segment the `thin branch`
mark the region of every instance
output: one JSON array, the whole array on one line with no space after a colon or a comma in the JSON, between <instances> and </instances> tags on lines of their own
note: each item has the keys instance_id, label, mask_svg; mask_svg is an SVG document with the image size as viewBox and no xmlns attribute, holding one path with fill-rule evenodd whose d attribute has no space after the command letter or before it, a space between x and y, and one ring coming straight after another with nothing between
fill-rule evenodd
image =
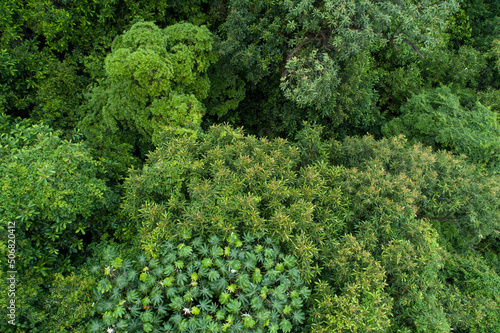
<instances>
[{"instance_id":1,"label":"thin branch","mask_svg":"<svg viewBox=\"0 0 500 333\"><path fill-rule=\"evenodd\" d=\"M396 51L399 51L399 49L397 45L398 44L396 44L392 42L391 43Z\"/></svg>"},{"instance_id":2,"label":"thin branch","mask_svg":"<svg viewBox=\"0 0 500 333\"><path fill-rule=\"evenodd\" d=\"M419 219L423 219L439 221L457 221L457 219L453 218L444 217L442 218L436 217L432 217L420 216L416 218ZM460 226L459 227L460 229Z\"/></svg>"},{"instance_id":3,"label":"thin branch","mask_svg":"<svg viewBox=\"0 0 500 333\"><path fill-rule=\"evenodd\" d=\"M424 56L413 43L411 43L408 39L404 38L401 40L403 41L409 45L423 60Z\"/></svg>"},{"instance_id":4,"label":"thin branch","mask_svg":"<svg viewBox=\"0 0 500 333\"><path fill-rule=\"evenodd\" d=\"M435 2L430 5L430 6L434 6L442 2L443 2L443 0L439 0Z\"/></svg>"},{"instance_id":5,"label":"thin branch","mask_svg":"<svg viewBox=\"0 0 500 333\"><path fill-rule=\"evenodd\" d=\"M381 37L386 39L390 41L393 46L397 51L399 50L397 44L394 43L394 37L390 37L385 34L378 32L374 31L373 33L377 35L381 35ZM424 56L412 42L405 38L403 38L402 41L409 45L419 56L419 57L424 58Z\"/></svg>"},{"instance_id":6,"label":"thin branch","mask_svg":"<svg viewBox=\"0 0 500 333\"><path fill-rule=\"evenodd\" d=\"M296 52L297 52L305 45L312 42L322 42L322 45L323 49L327 50L331 50L332 48L337 51L339 51L338 50L327 42L329 37L331 33L331 29L325 29L321 31L314 37L312 37L308 38L297 45L288 55L286 59L286 63L291 59ZM288 70L286 68L283 74L283 77L287 75L288 74Z\"/></svg>"}]
</instances>

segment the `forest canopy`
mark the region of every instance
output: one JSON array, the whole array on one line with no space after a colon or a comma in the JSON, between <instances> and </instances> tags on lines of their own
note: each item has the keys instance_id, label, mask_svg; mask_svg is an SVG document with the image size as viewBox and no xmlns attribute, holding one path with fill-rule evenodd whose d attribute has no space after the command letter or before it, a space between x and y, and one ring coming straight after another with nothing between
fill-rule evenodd
<instances>
[{"instance_id":1,"label":"forest canopy","mask_svg":"<svg viewBox=\"0 0 500 333\"><path fill-rule=\"evenodd\" d=\"M500 332L500 2L480 0L404 1L350 0L285 0L91 1L7 0L0 3L0 314L1 332L395 332Z\"/></svg>"}]
</instances>

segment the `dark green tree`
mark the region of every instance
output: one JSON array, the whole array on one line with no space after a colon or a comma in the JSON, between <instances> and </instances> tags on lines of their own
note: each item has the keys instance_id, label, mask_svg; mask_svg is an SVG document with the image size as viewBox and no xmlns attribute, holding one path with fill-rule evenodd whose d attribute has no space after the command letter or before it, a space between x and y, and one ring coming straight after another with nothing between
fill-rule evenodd
<instances>
[{"instance_id":1,"label":"dark green tree","mask_svg":"<svg viewBox=\"0 0 500 333\"><path fill-rule=\"evenodd\" d=\"M16 304L16 327L4 321L0 324L0 330L10 332L13 328L17 332L60 332L68 329L84 331L79 322L90 314L90 293L93 288L93 280L86 275L76 271L76 267L83 263L86 249L90 242L113 232L114 226L107 225L106 216L116 208L119 198L108 188L104 176L106 172L101 164L95 161L82 143L75 143L59 138L61 133L52 131L48 126L36 124L28 120L11 120L1 113L0 118L0 200L0 254L10 261L2 260L0 270L2 291L1 298L2 316L6 316L6 304L13 296L7 297L9 290L8 271L17 271L15 296Z\"/></svg>"},{"instance_id":2,"label":"dark green tree","mask_svg":"<svg viewBox=\"0 0 500 333\"><path fill-rule=\"evenodd\" d=\"M500 189L500 179L497 174L487 175L480 173L477 168L466 163L464 159L443 151L435 153L419 144L409 146L402 137L377 141L369 137L347 139L335 146L330 153L330 159L333 163L345 166L348 170L343 174L340 187L343 194L349 198L349 215L346 225L347 230L355 235L358 242L380 262L386 273L386 291L393 300L392 308L393 318L390 331L404 331L447 332L458 324L456 314L450 315L454 310L452 303L459 298L462 303L466 295L454 295L453 290L465 290L442 276L453 276L453 270L448 272L450 262L446 261L451 253L456 253L459 262L472 252L480 258L487 244L498 242L500 227L500 201L497 194ZM482 305L473 317L462 317L461 326L472 330L479 325L478 317L497 318L496 308L491 306L497 298L497 293L478 300ZM478 294L487 295L489 287L478 280L470 283L471 290ZM339 274L335 264L330 267L332 281L336 281ZM465 274L475 274L472 267L456 263L463 268ZM496 285L499 276L492 273L489 283ZM494 318L490 328L499 324Z\"/></svg>"},{"instance_id":3,"label":"dark green tree","mask_svg":"<svg viewBox=\"0 0 500 333\"><path fill-rule=\"evenodd\" d=\"M322 119L326 124L337 126L346 120L354 127L365 128L375 122L377 93L373 89L378 77L372 69L374 62L372 52L390 48L410 50L416 57L424 57L425 50L443 42L443 31L449 16L459 7L455 0L434 2L430 1L406 2L369 1L284 1L280 2L266 1L246 1L234 0L229 2L227 18L221 27L221 51L249 82L256 84L264 83L266 77L271 77L275 83L272 89L278 89L276 80L281 80L280 87L285 97L304 110L295 110L301 114L300 118L312 120ZM261 92L267 92L269 88L261 87Z\"/></svg>"},{"instance_id":4,"label":"dark green tree","mask_svg":"<svg viewBox=\"0 0 500 333\"><path fill-rule=\"evenodd\" d=\"M444 267L440 274L445 283L445 296L444 307L451 326L454 331L479 332L497 332L500 328L500 277L497 270L487 263L482 256L477 253L472 251L464 255L458 255L454 254L447 257Z\"/></svg>"},{"instance_id":5,"label":"dark green tree","mask_svg":"<svg viewBox=\"0 0 500 333\"><path fill-rule=\"evenodd\" d=\"M1 250L5 254L7 243L7 228L10 223L15 224L17 245L22 251L16 261L18 270L22 271L29 269L43 275L51 271L63 272L73 269L70 257L84 248L84 235L99 227L93 216L99 211L104 212L107 208L111 208L116 199L108 189L105 180L101 178L102 172L99 163L93 160L83 144L77 144L63 140L46 125L32 125L29 121L11 122L1 114L2 130L1 134L0 163L1 172L0 181L2 189L0 196L1 208L0 227L2 231Z\"/></svg>"}]
</instances>

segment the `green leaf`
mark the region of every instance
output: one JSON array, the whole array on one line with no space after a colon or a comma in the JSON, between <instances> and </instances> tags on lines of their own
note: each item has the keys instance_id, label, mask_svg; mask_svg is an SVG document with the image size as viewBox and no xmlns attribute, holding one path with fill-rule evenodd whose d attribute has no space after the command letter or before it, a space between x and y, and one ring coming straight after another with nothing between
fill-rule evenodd
<instances>
[{"instance_id":1,"label":"green leaf","mask_svg":"<svg viewBox=\"0 0 500 333\"><path fill-rule=\"evenodd\" d=\"M111 265L116 269L118 269L122 267L123 260L121 258L117 257L115 260L111 261Z\"/></svg>"},{"instance_id":2,"label":"green leaf","mask_svg":"<svg viewBox=\"0 0 500 333\"><path fill-rule=\"evenodd\" d=\"M226 316L226 312L225 309L221 309L216 312L216 318L220 321L224 320Z\"/></svg>"},{"instance_id":3,"label":"green leaf","mask_svg":"<svg viewBox=\"0 0 500 333\"><path fill-rule=\"evenodd\" d=\"M209 258L205 258L202 260L202 264L204 268L205 267L208 268L212 266L212 260Z\"/></svg>"},{"instance_id":4,"label":"green leaf","mask_svg":"<svg viewBox=\"0 0 500 333\"><path fill-rule=\"evenodd\" d=\"M255 283L260 283L262 280L262 275L259 268L256 268L253 273L252 276L252 281Z\"/></svg>"},{"instance_id":5,"label":"green leaf","mask_svg":"<svg viewBox=\"0 0 500 333\"><path fill-rule=\"evenodd\" d=\"M144 331L147 332L151 332L153 330L153 326L152 324L148 322L149 323L144 323L143 328Z\"/></svg>"},{"instance_id":6,"label":"green leaf","mask_svg":"<svg viewBox=\"0 0 500 333\"><path fill-rule=\"evenodd\" d=\"M112 286L111 282L108 279L104 279L100 281L98 285L98 291L102 294L103 294L111 290Z\"/></svg>"},{"instance_id":7,"label":"green leaf","mask_svg":"<svg viewBox=\"0 0 500 333\"><path fill-rule=\"evenodd\" d=\"M210 281L212 282L218 280L220 277L220 275L218 271L214 270L210 270L209 274L208 275L209 282Z\"/></svg>"},{"instance_id":8,"label":"green leaf","mask_svg":"<svg viewBox=\"0 0 500 333\"><path fill-rule=\"evenodd\" d=\"M211 253L213 257L218 258L216 257L220 257L224 254L224 250L219 246L213 246L212 249Z\"/></svg>"},{"instance_id":9,"label":"green leaf","mask_svg":"<svg viewBox=\"0 0 500 333\"><path fill-rule=\"evenodd\" d=\"M139 297L137 291L133 289L132 289L128 291L127 290L127 294L126 298L127 302L132 303L133 303L140 298Z\"/></svg>"},{"instance_id":10,"label":"green leaf","mask_svg":"<svg viewBox=\"0 0 500 333\"><path fill-rule=\"evenodd\" d=\"M229 285L226 289L231 293L234 293L236 291L237 287L235 284L233 284Z\"/></svg>"},{"instance_id":11,"label":"green leaf","mask_svg":"<svg viewBox=\"0 0 500 333\"><path fill-rule=\"evenodd\" d=\"M113 316L116 318L121 318L125 313L125 308L121 305L117 305L114 311Z\"/></svg>"},{"instance_id":12,"label":"green leaf","mask_svg":"<svg viewBox=\"0 0 500 333\"><path fill-rule=\"evenodd\" d=\"M193 251L191 247L184 244L180 244L178 247L178 251L179 257L187 257L191 255L192 255Z\"/></svg>"},{"instance_id":13,"label":"green leaf","mask_svg":"<svg viewBox=\"0 0 500 333\"><path fill-rule=\"evenodd\" d=\"M261 253L264 249L264 247L262 245L258 244L259 245L255 245L254 250L257 253Z\"/></svg>"},{"instance_id":14,"label":"green leaf","mask_svg":"<svg viewBox=\"0 0 500 333\"><path fill-rule=\"evenodd\" d=\"M149 276L146 272L142 272L140 275L140 281L145 282L146 282Z\"/></svg>"},{"instance_id":15,"label":"green leaf","mask_svg":"<svg viewBox=\"0 0 500 333\"><path fill-rule=\"evenodd\" d=\"M302 324L305 320L305 316L303 311L299 310L294 310L296 311L293 311L292 319L295 324Z\"/></svg>"},{"instance_id":16,"label":"green leaf","mask_svg":"<svg viewBox=\"0 0 500 333\"><path fill-rule=\"evenodd\" d=\"M279 328L278 324L274 323L272 323L269 327L269 332L273 333L277 333L279 329Z\"/></svg>"},{"instance_id":17,"label":"green leaf","mask_svg":"<svg viewBox=\"0 0 500 333\"><path fill-rule=\"evenodd\" d=\"M183 299L180 297L178 296L176 296L171 299L171 303L169 304L171 308L178 311L182 309L183 307Z\"/></svg>"},{"instance_id":18,"label":"green leaf","mask_svg":"<svg viewBox=\"0 0 500 333\"><path fill-rule=\"evenodd\" d=\"M173 277L168 277L166 278L162 281L164 286L167 287L173 286L172 285L175 280L175 278Z\"/></svg>"},{"instance_id":19,"label":"green leaf","mask_svg":"<svg viewBox=\"0 0 500 333\"><path fill-rule=\"evenodd\" d=\"M142 312L140 316L142 322L145 323L149 323L153 322L153 315L151 311L149 310L145 310L147 311Z\"/></svg>"},{"instance_id":20,"label":"green leaf","mask_svg":"<svg viewBox=\"0 0 500 333\"><path fill-rule=\"evenodd\" d=\"M179 261L175 261L174 264L177 269L181 269L184 268L184 262L181 260L177 260Z\"/></svg>"}]
</instances>

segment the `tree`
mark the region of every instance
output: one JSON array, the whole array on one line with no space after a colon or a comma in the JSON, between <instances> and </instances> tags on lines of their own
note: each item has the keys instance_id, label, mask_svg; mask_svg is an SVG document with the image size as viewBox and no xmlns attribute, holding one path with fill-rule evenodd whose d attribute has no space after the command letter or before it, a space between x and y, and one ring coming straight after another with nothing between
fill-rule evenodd
<instances>
[{"instance_id":1,"label":"tree","mask_svg":"<svg viewBox=\"0 0 500 333\"><path fill-rule=\"evenodd\" d=\"M453 276L447 259L451 252L461 258L467 257L470 252L481 258L481 249L498 242L500 234L500 201L497 194L500 189L500 179L497 174L482 174L476 167L466 163L463 157L456 157L445 151L434 152L420 144L408 145L403 136L377 141L368 136L361 138L349 138L339 143L328 153L333 164L346 166L347 170L339 182L342 193L349 198L349 216L346 222L346 229L354 235L362 248L371 252L375 260L379 261L386 272L387 293L393 298L392 311L394 317L390 331L404 330L434 332L447 332L457 321L450 313L453 306L447 307L454 299L453 292L449 293L448 288L464 290L451 281L442 279L441 276ZM477 315L496 317L495 308L490 306L497 296L493 295L478 301L483 304ZM462 327L474 328L478 323L475 318L463 318ZM488 287L478 282L473 288L478 294L487 293ZM336 281L338 270L331 265L332 281ZM473 274L470 266L459 264L464 270ZM494 274L489 277L494 285L499 277Z\"/></svg>"},{"instance_id":2,"label":"tree","mask_svg":"<svg viewBox=\"0 0 500 333\"><path fill-rule=\"evenodd\" d=\"M51 271L62 272L73 270L71 257L84 247L84 235L99 226L93 216L101 209L101 215L107 208L111 208L115 199L107 187L104 179L100 178L101 174L99 163L93 160L83 144L77 144L63 140L47 126L32 124L27 121L11 122L2 114L0 120L2 127L0 157L0 185L2 189L0 196L1 208L0 227L3 232L1 244L1 250L4 254L7 249L7 226L15 225L16 248L23 249L16 261L17 268L20 272L29 269L43 276Z\"/></svg>"},{"instance_id":3,"label":"tree","mask_svg":"<svg viewBox=\"0 0 500 333\"><path fill-rule=\"evenodd\" d=\"M89 326L90 332L100 332L107 327L131 330L141 329L147 333L157 329L161 331L182 332L189 330L209 332L260 332L265 331L302 332L306 317L302 309L310 292L300 277L295 258L283 255L270 238L247 234L240 240L234 233L226 242L215 236L205 239L199 237L178 242L164 241L151 258L142 251L133 256L113 247L106 248L96 256L103 258L93 269L100 280L94 297L96 316Z\"/></svg>"},{"instance_id":4,"label":"tree","mask_svg":"<svg viewBox=\"0 0 500 333\"><path fill-rule=\"evenodd\" d=\"M497 114L489 110L479 102L470 108L463 105L458 97L452 93L448 87L444 86L439 88L428 90L414 96L401 108L402 116L394 119L383 127L382 131L387 136L397 135L402 133L410 138L414 142L421 142L439 149L447 149L456 154L464 154L468 156L470 162L485 165L496 170L500 165L500 125L497 118Z\"/></svg>"},{"instance_id":5,"label":"tree","mask_svg":"<svg viewBox=\"0 0 500 333\"><path fill-rule=\"evenodd\" d=\"M87 271L80 269L65 275L57 273L43 277L31 270L27 270L18 276L15 294L16 306L16 327L6 321L0 322L0 329L4 332L26 333L31 332L47 332L52 333L69 331L81 333L88 332L85 327L91 318L92 308L92 293L96 285L95 276L91 276ZM10 274L0 271L1 280L0 285L5 291L0 292L1 297L0 305L5 309L12 298L8 297L9 285L7 278ZM7 314L2 310L2 316Z\"/></svg>"},{"instance_id":6,"label":"tree","mask_svg":"<svg viewBox=\"0 0 500 333\"><path fill-rule=\"evenodd\" d=\"M0 100L9 115L41 119L46 116L45 121L50 120L49 126L66 130L74 125L74 119L65 119L74 117L75 104L79 104L83 88L93 82L95 78L91 72L100 65L109 51L109 47L114 38L128 29L133 24L141 20L152 21L163 27L183 21L199 25L210 24L210 19L217 20L219 15L211 6L204 5L204 0L180 1L136 1L127 3L105 0L50 1L46 0L32 0L20 1L6 0L0 6L0 28L2 32L0 39ZM60 85L58 80L67 80L68 86Z\"/></svg>"},{"instance_id":7,"label":"tree","mask_svg":"<svg viewBox=\"0 0 500 333\"><path fill-rule=\"evenodd\" d=\"M448 332L453 321L444 305L450 296L440 275L449 252L461 255L473 250L479 252L485 242L496 243L500 234L500 202L497 195L500 185L498 175L481 174L477 168L446 152L435 153L421 145L410 145L401 137L377 141L370 137L346 139L342 142L322 140L319 128L307 124L292 143L279 139L258 139L226 126L215 126L197 138L187 137L166 140L151 154L142 170L133 171L125 182L124 212L137 223L142 247L151 254L158 253L164 239L178 242L191 237L216 235L227 240L233 235L264 233L275 240L285 254L293 255L304 279L314 290L308 302L308 327L315 332L404 331ZM477 324L470 320L464 326L471 327ZM485 308L481 315L494 308Z\"/></svg>"},{"instance_id":8,"label":"tree","mask_svg":"<svg viewBox=\"0 0 500 333\"><path fill-rule=\"evenodd\" d=\"M337 146L331 155L333 158L332 162L366 174L368 180L371 168L376 168L389 175L407 177L409 189L419 192L412 200L415 204L410 208L415 211L417 219L427 219L439 233L441 245L446 246L446 250L459 252L471 249L477 250L479 243L488 238L499 239L500 203L497 193L500 184L498 172L490 174L481 172L479 168L466 162L464 156L455 156L446 151L432 152L431 147L424 147L420 142L409 146L405 137L401 136L377 141L370 137L346 139L342 144ZM379 194L385 191L390 194L399 195L408 190L395 191L393 186L386 186L378 185L362 185L372 189L380 189ZM372 199L363 195L363 191L358 191L346 183L359 199L366 202L371 207ZM394 205L392 209L401 210ZM362 209L360 214L367 214Z\"/></svg>"},{"instance_id":9,"label":"tree","mask_svg":"<svg viewBox=\"0 0 500 333\"><path fill-rule=\"evenodd\" d=\"M500 6L497 2L493 2L482 0L464 0L461 6L463 9L463 19L470 22L470 38L463 40L464 44L472 46L482 52L487 52L491 46L492 41L495 39L499 32L498 27L498 22L500 18Z\"/></svg>"},{"instance_id":10,"label":"tree","mask_svg":"<svg viewBox=\"0 0 500 333\"><path fill-rule=\"evenodd\" d=\"M309 279L319 272L314 260L318 252L317 243L329 235L335 234L335 225L333 221L337 213L331 209L338 206L341 211L342 201L337 190L328 186L329 178L323 179L323 172L334 174L339 170L311 166L300 173L297 165L300 161L298 150L281 139L270 141L253 137L245 137L241 130L235 130L226 126L216 126L206 134L202 134L199 142L193 138L181 138L165 140L163 144L148 157L147 163L142 170L133 170L125 183L124 210L133 221L137 221L143 246L152 252L159 244L158 239L182 239L191 235L209 236L214 234L224 239L235 233L241 234L245 232L255 234L263 231L285 247L286 253L295 255L305 278ZM323 218L324 224L314 221L313 210ZM157 227L157 219L161 219L161 227Z\"/></svg>"},{"instance_id":11,"label":"tree","mask_svg":"<svg viewBox=\"0 0 500 333\"><path fill-rule=\"evenodd\" d=\"M87 80L85 77L77 75L76 70L76 66L70 65L68 61L58 62L60 61L53 61L48 65L46 77L37 85L37 94L34 107L31 113L31 119L37 121L41 121L55 129L70 130L76 126L79 120L77 110L83 99L83 91Z\"/></svg>"},{"instance_id":12,"label":"tree","mask_svg":"<svg viewBox=\"0 0 500 333\"><path fill-rule=\"evenodd\" d=\"M49 54L43 52L35 40L28 38L23 38L22 22L19 18L22 14L22 5L15 1L4 1L0 6L0 28L3 32L0 38L0 105L8 114L27 117L36 100L36 88L37 84L47 71L47 66L51 58Z\"/></svg>"},{"instance_id":13,"label":"tree","mask_svg":"<svg viewBox=\"0 0 500 333\"><path fill-rule=\"evenodd\" d=\"M485 332L494 332L500 330L500 277L497 270L480 255L476 252L470 251L469 253L462 255L453 254L448 256L445 262L444 268L440 273L445 284L445 292L444 305L453 331Z\"/></svg>"},{"instance_id":14,"label":"tree","mask_svg":"<svg viewBox=\"0 0 500 333\"><path fill-rule=\"evenodd\" d=\"M159 132L168 127L183 127L188 125L197 126L200 122L205 109L200 100L206 98L210 85L206 74L209 64L215 60L212 50L212 38L207 28L194 26L188 23L178 24L162 29L149 22L140 22L132 26L130 30L115 39L112 45L112 51L105 60L106 81L92 91L91 100L104 100L101 115L109 127L115 132L120 128L136 131L142 135L146 141L154 141Z\"/></svg>"},{"instance_id":15,"label":"tree","mask_svg":"<svg viewBox=\"0 0 500 333\"><path fill-rule=\"evenodd\" d=\"M6 317L7 287L8 271L17 271L15 296L17 308L15 321L19 332L24 332L40 330L53 332L70 327L76 329L76 322L89 314L89 292L93 288L91 279L78 273L74 277L62 275L75 271L75 267L82 263L86 248L96 235L98 239L109 232L106 217L118 204L116 195L109 189L103 176L106 172L99 163L95 161L82 143L75 143L59 138L60 132L53 132L48 126L37 124L27 120L11 120L1 113L0 118L0 200L0 253L11 262L2 261L0 272L2 279L2 315ZM72 294L66 287L75 285L75 281L81 282L80 288ZM5 332L14 327L3 321L0 327ZM76 309L76 313L68 313L67 308ZM45 326L49 321L51 326Z\"/></svg>"},{"instance_id":16,"label":"tree","mask_svg":"<svg viewBox=\"0 0 500 333\"><path fill-rule=\"evenodd\" d=\"M355 118L354 124L364 121L369 124L374 122L376 94L373 88L377 78L370 71L373 60L370 53L390 46L397 49L406 47L418 57L424 57L425 50L442 42L442 34L448 18L458 7L457 1L388 2L384 1L284 1L280 2L264 1L245 1L235 0L228 3L229 14L221 28L222 41L221 48L223 55L230 55L230 61L237 68L241 68L247 80L257 85L267 76L281 76L281 88L286 98L305 108L303 119L312 119L307 116L317 114L318 118L326 119L335 126L350 118ZM348 89L344 87L354 83L355 87Z\"/></svg>"},{"instance_id":17,"label":"tree","mask_svg":"<svg viewBox=\"0 0 500 333\"><path fill-rule=\"evenodd\" d=\"M327 247L331 252L325 259L324 271L329 273L323 275L323 279L317 282L314 295L315 303L310 310L311 332L387 332L391 326L391 314L393 306L393 301L390 296L386 279L386 272L379 261L375 259L370 251L352 235L346 235L339 239L331 240Z\"/></svg>"}]
</instances>

